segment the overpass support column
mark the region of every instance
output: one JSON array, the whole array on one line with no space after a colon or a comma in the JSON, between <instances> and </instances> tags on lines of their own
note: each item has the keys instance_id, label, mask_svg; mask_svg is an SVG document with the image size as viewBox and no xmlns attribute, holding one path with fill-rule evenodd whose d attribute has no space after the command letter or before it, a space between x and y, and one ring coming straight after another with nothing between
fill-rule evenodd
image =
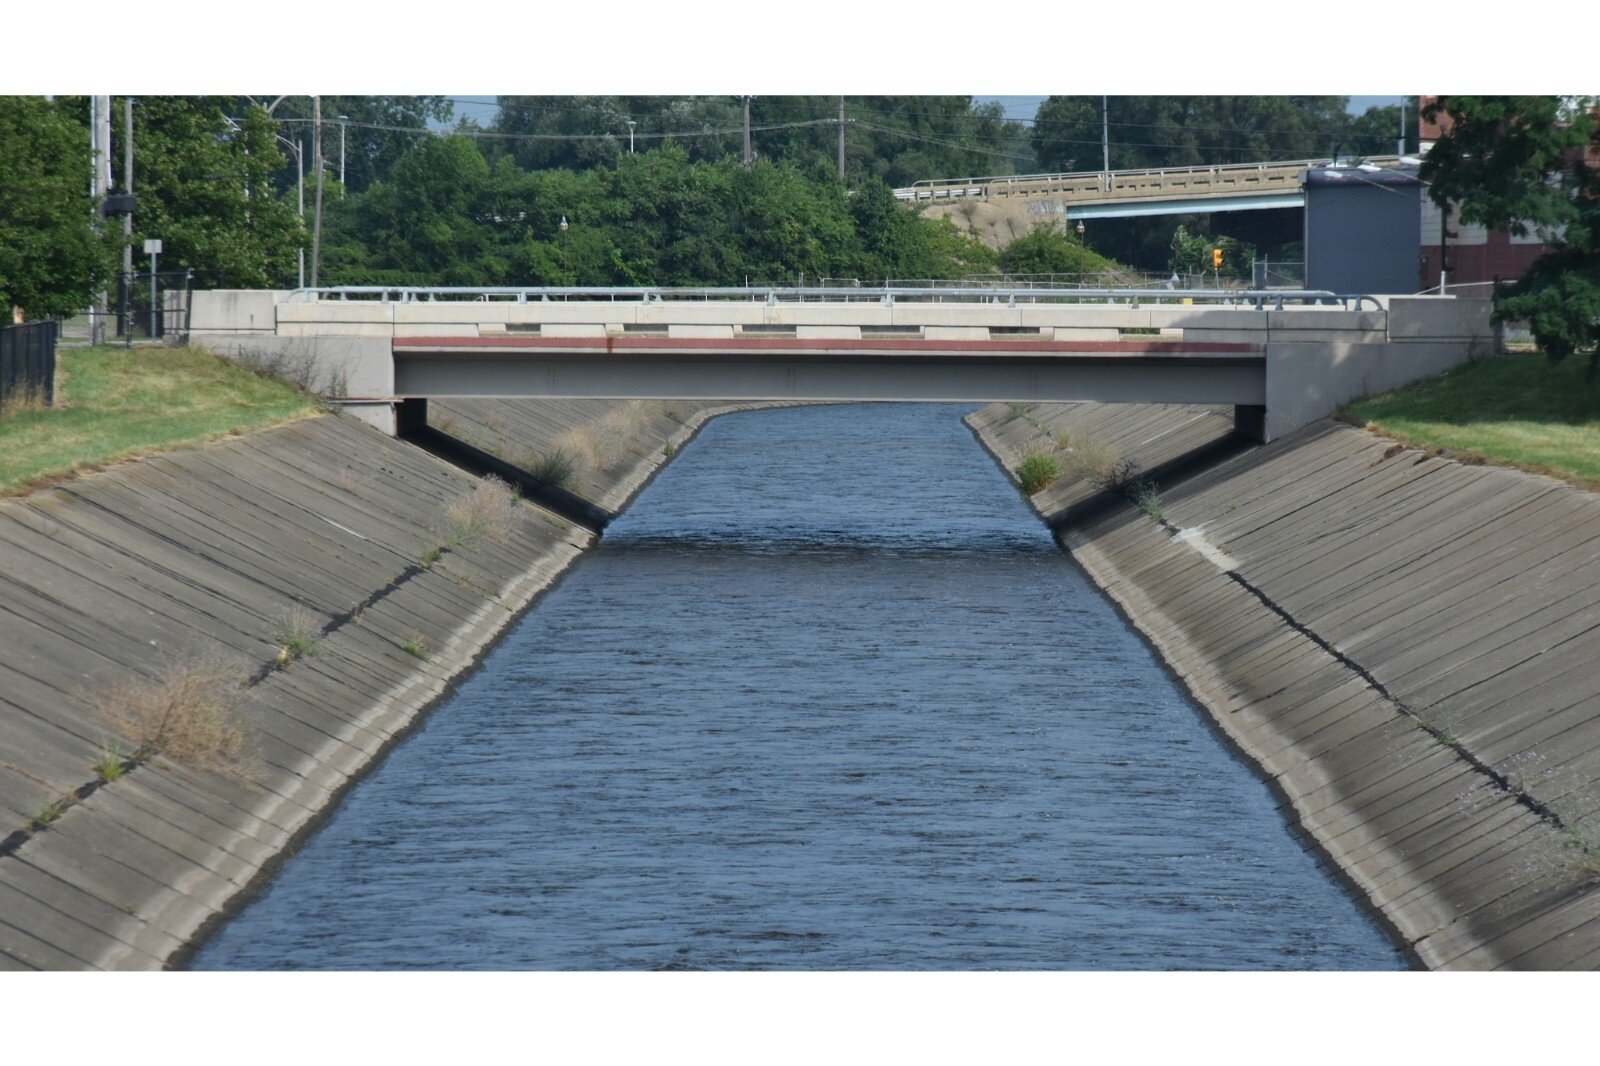
<instances>
[{"instance_id":1,"label":"overpass support column","mask_svg":"<svg viewBox=\"0 0 1600 1066\"><path fill-rule=\"evenodd\" d=\"M402 438L427 426L427 398L404 399L394 405L395 436Z\"/></svg>"},{"instance_id":2,"label":"overpass support column","mask_svg":"<svg viewBox=\"0 0 1600 1066\"><path fill-rule=\"evenodd\" d=\"M1236 435L1261 443L1267 443L1269 439L1266 426L1266 407L1262 405L1234 405L1234 431Z\"/></svg>"}]
</instances>

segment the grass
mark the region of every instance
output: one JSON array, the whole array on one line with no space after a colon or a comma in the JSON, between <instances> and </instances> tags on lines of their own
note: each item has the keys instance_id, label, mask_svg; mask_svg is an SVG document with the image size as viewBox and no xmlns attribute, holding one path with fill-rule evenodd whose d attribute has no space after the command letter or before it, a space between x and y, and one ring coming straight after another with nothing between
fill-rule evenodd
<instances>
[{"instance_id":1,"label":"grass","mask_svg":"<svg viewBox=\"0 0 1600 1066\"><path fill-rule=\"evenodd\" d=\"M525 470L533 477L548 484L563 488L571 488L576 481L578 462L577 458L559 446L548 451L536 454L525 463Z\"/></svg>"},{"instance_id":2,"label":"grass","mask_svg":"<svg viewBox=\"0 0 1600 1066\"><path fill-rule=\"evenodd\" d=\"M316 400L281 382L267 378L197 348L59 348L55 407L47 408L34 404L7 411L0 420L0 495L24 492L46 483L129 459L258 429L313 415L320 409Z\"/></svg>"},{"instance_id":3,"label":"grass","mask_svg":"<svg viewBox=\"0 0 1600 1066\"><path fill-rule=\"evenodd\" d=\"M1060 463L1053 457L1044 453L1034 452L1023 458L1015 470L1025 496L1032 496L1052 484L1061 472Z\"/></svg>"},{"instance_id":4,"label":"grass","mask_svg":"<svg viewBox=\"0 0 1600 1066\"><path fill-rule=\"evenodd\" d=\"M1164 520L1164 511L1159 496L1159 489L1155 482L1147 478L1139 478L1128 485L1126 490L1130 498L1143 513L1154 521L1159 522Z\"/></svg>"},{"instance_id":5,"label":"grass","mask_svg":"<svg viewBox=\"0 0 1600 1066\"><path fill-rule=\"evenodd\" d=\"M121 777L129 760L129 756L123 752L118 744L112 742L102 747L93 766L98 776L104 781L109 783Z\"/></svg>"},{"instance_id":6,"label":"grass","mask_svg":"<svg viewBox=\"0 0 1600 1066\"><path fill-rule=\"evenodd\" d=\"M32 820L30 824L31 829L38 830L46 828L52 824L73 804L75 797L68 793L46 804Z\"/></svg>"},{"instance_id":7,"label":"grass","mask_svg":"<svg viewBox=\"0 0 1600 1066\"><path fill-rule=\"evenodd\" d=\"M1600 491L1600 380L1587 377L1585 359L1575 356L1555 366L1540 354L1510 356L1462 365L1439 377L1349 404L1341 414L1345 419L1422 450L1470 463L1491 463L1553 476L1591 491Z\"/></svg>"},{"instance_id":8,"label":"grass","mask_svg":"<svg viewBox=\"0 0 1600 1066\"><path fill-rule=\"evenodd\" d=\"M322 638L317 632L314 618L304 609L296 607L286 610L276 621L273 635L280 648L278 659L280 664L287 665L305 657L315 655Z\"/></svg>"},{"instance_id":9,"label":"grass","mask_svg":"<svg viewBox=\"0 0 1600 1066\"><path fill-rule=\"evenodd\" d=\"M401 650L418 659L426 660L428 656L426 639L418 634L414 634L400 643Z\"/></svg>"}]
</instances>

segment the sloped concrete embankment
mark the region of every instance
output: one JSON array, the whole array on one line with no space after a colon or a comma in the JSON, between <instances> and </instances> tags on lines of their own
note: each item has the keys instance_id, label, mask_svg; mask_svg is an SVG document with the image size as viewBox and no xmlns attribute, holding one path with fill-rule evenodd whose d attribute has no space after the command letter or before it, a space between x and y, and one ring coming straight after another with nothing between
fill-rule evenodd
<instances>
[{"instance_id":1,"label":"sloped concrete embankment","mask_svg":"<svg viewBox=\"0 0 1600 1066\"><path fill-rule=\"evenodd\" d=\"M135 462L0 506L0 969L155 968L173 963L385 751L514 618L594 540L589 533L527 502L515 509L510 538L451 549L426 566L445 509L478 482L423 451L346 419L325 415L217 444ZM108 743L130 752L135 742L108 726L101 705L118 687L202 656L227 662L230 673L252 679L241 711L252 740L243 773L204 771L158 755L103 784L93 769ZM609 508L618 508L715 409L601 402L466 404L457 417L507 422L506 446L534 454L566 436L601 441L578 487ZM320 641L312 654L281 667L276 622L291 608L304 612Z\"/></svg>"},{"instance_id":2,"label":"sloped concrete embankment","mask_svg":"<svg viewBox=\"0 0 1600 1066\"><path fill-rule=\"evenodd\" d=\"M1600 673L1600 498L1540 477L1427 456L1350 426L1325 420L1270 445L1214 457L1208 467L1161 483L1155 518L1120 497L1085 507L1097 490L1078 482L1059 482L1033 500L1064 545L1149 639L1223 732L1274 782L1295 819L1428 967L1548 969L1600 967ZM1225 438L1230 425L1220 412L1197 408L996 405L968 421L1008 469L1026 454L1098 437L1149 469Z\"/></svg>"}]
</instances>

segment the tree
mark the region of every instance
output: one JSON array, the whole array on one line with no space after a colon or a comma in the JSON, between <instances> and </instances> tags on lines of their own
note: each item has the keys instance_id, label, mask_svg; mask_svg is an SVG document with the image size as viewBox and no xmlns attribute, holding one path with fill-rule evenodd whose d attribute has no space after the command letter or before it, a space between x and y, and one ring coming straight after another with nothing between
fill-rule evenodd
<instances>
[{"instance_id":1,"label":"tree","mask_svg":"<svg viewBox=\"0 0 1600 1066\"><path fill-rule=\"evenodd\" d=\"M1349 98L1338 96L1133 96L1107 98L1111 169L1137 169L1313 158L1328 154L1345 138L1350 120L1345 111ZM1051 96L1037 110L1032 138L1038 165L1043 171L1090 171L1102 168L1102 97L1093 96Z\"/></svg>"},{"instance_id":2,"label":"tree","mask_svg":"<svg viewBox=\"0 0 1600 1066\"><path fill-rule=\"evenodd\" d=\"M430 131L430 123L447 121L453 114L453 105L443 96L322 96L325 180L336 183L339 173L339 139L342 125L345 136L345 191L360 192L386 177L396 161ZM292 141L305 142L307 183L311 180L313 164L311 158L313 105L311 96L266 94L237 98L229 103L229 115L243 115L252 107L276 102L271 115L279 125L276 131ZM288 158L274 175L276 187L292 189L297 181L293 158Z\"/></svg>"},{"instance_id":3,"label":"tree","mask_svg":"<svg viewBox=\"0 0 1600 1066\"><path fill-rule=\"evenodd\" d=\"M87 306L93 293L114 269L114 250L121 228L103 224L99 233L91 223L94 207L88 187L89 135L80 100L47 102L43 97L0 96L0 311L7 315L14 305L33 317L71 314Z\"/></svg>"},{"instance_id":4,"label":"tree","mask_svg":"<svg viewBox=\"0 0 1600 1066\"><path fill-rule=\"evenodd\" d=\"M1580 350L1591 349L1590 374L1600 366L1600 129L1590 101L1547 97L1452 97L1437 97L1423 112L1430 121L1445 119L1446 128L1424 160L1420 175L1436 203L1457 205L1464 221L1521 235L1537 230L1552 246L1496 304L1496 320L1526 320L1537 343L1555 363Z\"/></svg>"},{"instance_id":5,"label":"tree","mask_svg":"<svg viewBox=\"0 0 1600 1066\"><path fill-rule=\"evenodd\" d=\"M247 108L238 119L229 118L226 97L147 97L138 99L135 118L135 190L139 203L134 219L135 246L149 237L163 240L163 262L174 269L191 268L233 287L269 287L290 277L304 233L295 209L272 194L271 174L284 163L274 137L275 124L260 107Z\"/></svg>"},{"instance_id":6,"label":"tree","mask_svg":"<svg viewBox=\"0 0 1600 1066\"><path fill-rule=\"evenodd\" d=\"M1001 270L1012 275L1054 274L1101 274L1120 271L1119 265L1093 252L1055 223L1037 225L1025 235L1014 240L999 253L998 264Z\"/></svg>"}]
</instances>

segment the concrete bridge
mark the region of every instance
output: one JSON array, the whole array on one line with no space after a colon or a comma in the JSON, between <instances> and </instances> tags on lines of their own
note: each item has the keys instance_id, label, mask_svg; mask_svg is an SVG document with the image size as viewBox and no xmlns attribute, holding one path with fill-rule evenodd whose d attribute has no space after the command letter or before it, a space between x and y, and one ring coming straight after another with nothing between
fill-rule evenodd
<instances>
[{"instance_id":1,"label":"concrete bridge","mask_svg":"<svg viewBox=\"0 0 1600 1066\"><path fill-rule=\"evenodd\" d=\"M1263 442L1312 422L1350 399L1431 375L1491 349L1487 302L1443 297L1338 296L1331 293L1244 293L1092 290L408 289L351 288L288 292L235 291L195 293L190 339L220 352L269 364L390 433L421 423L427 398L488 397L722 400L826 400L1232 404L1238 431Z\"/></svg>"},{"instance_id":2,"label":"concrete bridge","mask_svg":"<svg viewBox=\"0 0 1600 1066\"><path fill-rule=\"evenodd\" d=\"M1040 212L1069 214L1074 220L1148 215L1205 213L1218 210L1270 209L1305 206L1301 177L1307 169L1330 163L1324 159L1132 170L1099 171L926 180L893 191L897 198L917 204L976 199L991 202L1050 200L1059 210ZM1383 156L1364 159L1363 165L1379 168L1398 167L1401 157Z\"/></svg>"},{"instance_id":3,"label":"concrete bridge","mask_svg":"<svg viewBox=\"0 0 1600 1066\"><path fill-rule=\"evenodd\" d=\"M900 200L922 209L929 217L948 217L957 225L997 244L1024 234L1036 224L1053 220L1073 223L1111 218L1304 208L1306 200L1302 177L1308 169L1329 164L1326 159L1135 170L1101 171L925 180L893 191ZM1385 169L1400 165L1400 156L1383 156L1366 159L1362 165Z\"/></svg>"}]
</instances>

